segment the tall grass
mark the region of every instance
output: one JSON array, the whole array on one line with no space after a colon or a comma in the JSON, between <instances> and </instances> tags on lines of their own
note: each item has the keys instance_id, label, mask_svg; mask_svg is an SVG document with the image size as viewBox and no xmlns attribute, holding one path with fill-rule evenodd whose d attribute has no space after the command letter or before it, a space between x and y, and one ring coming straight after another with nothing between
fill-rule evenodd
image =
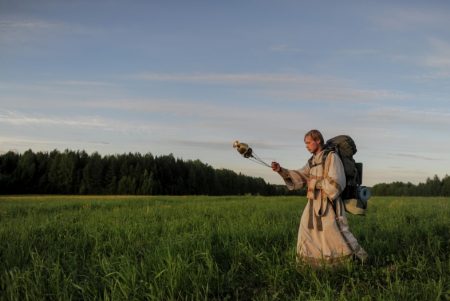
<instances>
[{"instance_id":1,"label":"tall grass","mask_svg":"<svg viewBox=\"0 0 450 301\"><path fill-rule=\"evenodd\" d=\"M37 197L0 197L0 300L444 300L449 298L450 261L449 256L450 198L372 198L367 217L349 216L350 228L371 257L365 264L350 262L337 269L315 269L295 263L295 248L300 215L306 203L302 197L155 197L101 197L95 196L73 197L61 196Z\"/></svg>"}]
</instances>

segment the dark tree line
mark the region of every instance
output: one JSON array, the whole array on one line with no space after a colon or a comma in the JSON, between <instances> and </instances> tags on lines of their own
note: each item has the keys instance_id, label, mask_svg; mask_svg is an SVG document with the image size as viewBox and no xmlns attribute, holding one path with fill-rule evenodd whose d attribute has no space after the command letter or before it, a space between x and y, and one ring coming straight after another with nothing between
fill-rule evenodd
<instances>
[{"instance_id":1,"label":"dark tree line","mask_svg":"<svg viewBox=\"0 0 450 301\"><path fill-rule=\"evenodd\" d=\"M135 153L102 156L98 153L88 154L84 151L70 151L34 152L29 150L21 154L14 152L8 152L0 156L0 194L129 194L152 195L229 195L250 194L271 195L304 194L304 191L290 193L283 185L272 185L267 183L261 178L250 177L225 169L216 169L198 160L183 161L171 155L155 156L149 153L143 155Z\"/></svg>"},{"instance_id":2,"label":"dark tree line","mask_svg":"<svg viewBox=\"0 0 450 301\"><path fill-rule=\"evenodd\" d=\"M372 187L371 191L373 195L382 196L446 196L450 196L450 176L446 175L443 179L439 179L439 178L436 174L433 179L427 178L426 182L415 185L411 183L395 182L387 184L385 183L377 184Z\"/></svg>"}]
</instances>

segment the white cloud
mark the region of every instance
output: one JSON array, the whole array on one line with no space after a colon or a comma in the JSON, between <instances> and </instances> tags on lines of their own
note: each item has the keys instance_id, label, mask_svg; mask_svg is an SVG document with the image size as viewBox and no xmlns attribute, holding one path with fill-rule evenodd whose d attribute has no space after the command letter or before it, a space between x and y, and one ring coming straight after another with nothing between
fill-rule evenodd
<instances>
[{"instance_id":1,"label":"white cloud","mask_svg":"<svg viewBox=\"0 0 450 301\"><path fill-rule=\"evenodd\" d=\"M10 150L14 150L14 147L18 147L22 149L25 148L33 146L31 145L48 146L54 146L77 145L78 147L82 144L95 145L107 145L110 143L106 141L91 141L77 140L49 139L23 136L21 137L13 136L15 137L7 136L0 136L0 143L3 145L7 145L12 146L8 150L4 149L0 149L0 151L4 152Z\"/></svg>"},{"instance_id":2,"label":"white cloud","mask_svg":"<svg viewBox=\"0 0 450 301\"><path fill-rule=\"evenodd\" d=\"M0 123L4 123L13 125L18 126L33 126L37 125L54 126L86 127L91 128L104 128L107 124L100 118L95 116L93 117L72 118L68 119L68 118L53 117L34 115L25 114L13 111L2 110L0 113Z\"/></svg>"},{"instance_id":3,"label":"white cloud","mask_svg":"<svg viewBox=\"0 0 450 301\"><path fill-rule=\"evenodd\" d=\"M355 83L345 79L325 76L315 76L299 74L273 73L205 73L181 74L145 73L134 75L127 77L138 80L176 82L188 82L198 84L241 85L253 85L259 87L254 92L255 94L269 96L278 102L285 100L310 101L325 101L362 102L392 100L404 100L412 98L414 96L400 91L393 91L381 89L364 89L355 87Z\"/></svg>"},{"instance_id":4,"label":"white cloud","mask_svg":"<svg viewBox=\"0 0 450 301\"><path fill-rule=\"evenodd\" d=\"M409 158L422 160L431 161L438 161L443 160L440 158L432 157L424 155L421 155L409 153L388 153L388 155L389 155L402 158Z\"/></svg>"},{"instance_id":5,"label":"white cloud","mask_svg":"<svg viewBox=\"0 0 450 301\"><path fill-rule=\"evenodd\" d=\"M31 92L36 91L41 91L50 92L56 89L64 89L65 92L68 89L86 89L96 87L105 87L109 88L117 85L111 82L91 80L92 81L84 80L58 80L40 81L24 83L25 82L8 81L4 80L0 82L0 90L26 90Z\"/></svg>"},{"instance_id":6,"label":"white cloud","mask_svg":"<svg viewBox=\"0 0 450 301\"><path fill-rule=\"evenodd\" d=\"M406 53L393 55L389 56L391 60L396 63L406 64L418 67L420 67L422 71L417 71L411 75L405 76L405 78L411 79L422 82L437 80L444 80L450 78L450 41L434 37L429 37L424 40L423 45L427 48L416 54Z\"/></svg>"},{"instance_id":7,"label":"white cloud","mask_svg":"<svg viewBox=\"0 0 450 301\"><path fill-rule=\"evenodd\" d=\"M148 112L150 120L155 115L160 117L164 115L164 121L158 121L161 127L174 126L172 133L176 137L185 133L196 137L195 141L206 141L219 141L230 145L234 139L247 139L251 137L253 143L259 147L268 148L273 145L267 141L278 141L274 137L281 140L302 137L302 129L308 128L312 111L300 110L292 110L291 106L268 107L263 105L243 106L237 106L227 102L215 103L203 101L161 100L152 99L148 100L135 100L130 99L119 101L112 100L92 101L82 105L92 108L115 109L124 112ZM322 112L319 116L319 123L328 124L331 120L329 114Z\"/></svg>"},{"instance_id":8,"label":"white cloud","mask_svg":"<svg viewBox=\"0 0 450 301\"><path fill-rule=\"evenodd\" d=\"M64 107L69 107L74 104L97 97L105 97L105 95L118 95L117 97L122 94L122 90L120 86L112 82L97 80L51 80L45 81L21 82L9 80L2 80L0 83L0 104L3 108L32 107L36 107L41 109L45 107L51 108Z\"/></svg>"},{"instance_id":9,"label":"white cloud","mask_svg":"<svg viewBox=\"0 0 450 301\"><path fill-rule=\"evenodd\" d=\"M61 33L72 34L93 35L101 32L97 27L96 29L89 27L89 28L83 25L77 24L73 24L65 22L59 21L51 21L43 19L14 17L14 18L8 17L0 21L0 32L3 34L27 35L34 34Z\"/></svg>"},{"instance_id":10,"label":"white cloud","mask_svg":"<svg viewBox=\"0 0 450 301\"><path fill-rule=\"evenodd\" d=\"M0 30L3 32L8 32L16 30L38 31L45 30L54 29L58 29L62 27L62 23L50 22L43 20L14 20L10 19L8 20L0 20Z\"/></svg>"},{"instance_id":11,"label":"white cloud","mask_svg":"<svg viewBox=\"0 0 450 301\"><path fill-rule=\"evenodd\" d=\"M200 101L196 102L192 101L186 101L171 99L158 99L151 98L147 99L121 99L117 100L113 99L101 100L91 100L91 101L74 104L76 106L91 108L125 110L133 112L163 113L176 115L179 116L205 116L207 112L212 117L223 115L230 109L224 108L218 108L218 106L205 102Z\"/></svg>"},{"instance_id":12,"label":"white cloud","mask_svg":"<svg viewBox=\"0 0 450 301\"><path fill-rule=\"evenodd\" d=\"M413 76L412 79L419 81L423 81L427 82L437 80L442 80L449 79L450 77L450 70L448 71L443 71L431 72L416 76Z\"/></svg>"},{"instance_id":13,"label":"white cloud","mask_svg":"<svg viewBox=\"0 0 450 301\"><path fill-rule=\"evenodd\" d=\"M10 19L0 21L0 45L5 46L10 46L23 45L27 43L34 42L40 42L44 35L46 35L60 31L63 26L62 24L48 22L43 20L14 20Z\"/></svg>"},{"instance_id":14,"label":"white cloud","mask_svg":"<svg viewBox=\"0 0 450 301\"><path fill-rule=\"evenodd\" d=\"M386 30L407 31L414 31L425 28L432 29L448 28L450 26L449 11L444 8L431 8L399 7L387 6L386 8L378 12L378 14L371 17L371 20L379 27Z\"/></svg>"},{"instance_id":15,"label":"white cloud","mask_svg":"<svg viewBox=\"0 0 450 301\"><path fill-rule=\"evenodd\" d=\"M0 110L0 123L21 128L28 127L36 128L41 127L50 128L54 127L59 129L64 128L107 131L126 133L145 133L150 134L170 127L160 124L152 122L144 122L122 121L110 118L106 118L101 116L64 116L66 117L38 114L32 114L6 110Z\"/></svg>"},{"instance_id":16,"label":"white cloud","mask_svg":"<svg viewBox=\"0 0 450 301\"><path fill-rule=\"evenodd\" d=\"M285 53L300 53L304 52L304 49L290 46L286 44L277 44L279 45L274 45L270 47L270 51L274 52Z\"/></svg>"},{"instance_id":17,"label":"white cloud","mask_svg":"<svg viewBox=\"0 0 450 301\"><path fill-rule=\"evenodd\" d=\"M175 84L183 82L199 85L223 85L233 88L247 87L246 94L252 98L261 96L277 105L283 102L299 101L312 102L340 102L353 104L386 101L401 101L413 99L417 96L400 91L381 89L360 88L356 83L346 79L326 76L314 76L301 74L277 73L189 73L185 74L175 73L142 73L124 77L129 80L169 82ZM52 102L48 96L59 96L59 100L55 98L54 105L59 106L71 103L75 106L88 106L100 108L111 108L160 112L167 111L177 111L183 114L191 114L194 109L202 113L209 112L214 115L216 111L210 104L213 100L201 101L191 101L171 99L149 99L136 100L120 99L121 95L127 94L123 87L110 81L89 81L75 80L46 81L30 83L0 82L0 90L6 92L33 93L33 100L40 98L43 104ZM106 100L92 101L93 97L105 95L112 95ZM6 103L10 101L0 95L0 101L4 98ZM77 101L69 101L75 97ZM90 99L88 103L82 99ZM248 100L247 104L254 100ZM233 109L234 114L238 112ZM39 93L44 95L39 97ZM219 114L223 114L222 110Z\"/></svg>"},{"instance_id":18,"label":"white cloud","mask_svg":"<svg viewBox=\"0 0 450 301\"><path fill-rule=\"evenodd\" d=\"M139 74L131 75L126 78L132 79L150 81L162 81L187 82L207 84L207 83L224 84L255 84L259 85L272 84L307 84L323 82L324 80L333 81L335 80L331 78L318 78L313 76L294 74L261 73L192 73L182 74L180 73L176 74L154 73L143 73Z\"/></svg>"},{"instance_id":19,"label":"white cloud","mask_svg":"<svg viewBox=\"0 0 450 301\"><path fill-rule=\"evenodd\" d=\"M428 67L435 69L440 70L441 74L450 72L450 43L447 41L435 38L430 39L431 53L426 56L423 61L423 64Z\"/></svg>"},{"instance_id":20,"label":"white cloud","mask_svg":"<svg viewBox=\"0 0 450 301\"><path fill-rule=\"evenodd\" d=\"M346 86L336 86L324 85L320 86L299 87L288 89L278 90L270 89L262 93L263 94L279 99L278 101L283 101L285 100L290 101L294 100L299 101L326 101L336 102L334 101L352 103L365 103L385 101L390 101L394 100L399 101L407 100L415 97L407 93L395 91L383 90L375 90L354 88Z\"/></svg>"},{"instance_id":21,"label":"white cloud","mask_svg":"<svg viewBox=\"0 0 450 301\"><path fill-rule=\"evenodd\" d=\"M12 47L12 49L18 49L15 47L19 46L23 47L27 45L35 46L38 45L44 46L52 39L59 38L63 35L68 35L95 36L101 33L102 30L95 28L89 28L79 24L74 24L58 21L51 21L43 19L30 18L26 17L7 17L0 21L0 46L7 47ZM30 50L38 51L37 49L31 48Z\"/></svg>"},{"instance_id":22,"label":"white cloud","mask_svg":"<svg viewBox=\"0 0 450 301\"><path fill-rule=\"evenodd\" d=\"M52 81L45 83L45 85L50 86L56 86L54 85L61 86L69 86L80 88L102 87L109 87L114 86L116 85L110 82L101 81L71 80L62 80L60 81Z\"/></svg>"},{"instance_id":23,"label":"white cloud","mask_svg":"<svg viewBox=\"0 0 450 301\"><path fill-rule=\"evenodd\" d=\"M443 109L439 110L435 109L421 109L423 110L401 107L384 107L382 108L374 109L367 113L367 118L372 121L375 122L392 123L398 125L402 124L408 126L412 126L416 127L419 125L423 126L426 125L436 125L442 130L446 131L450 127L450 111ZM449 126L447 129L446 126Z\"/></svg>"},{"instance_id":24,"label":"white cloud","mask_svg":"<svg viewBox=\"0 0 450 301\"><path fill-rule=\"evenodd\" d=\"M349 56L373 56L378 55L382 52L378 49L362 48L355 48L353 49L344 49L339 51L340 54L348 55Z\"/></svg>"}]
</instances>

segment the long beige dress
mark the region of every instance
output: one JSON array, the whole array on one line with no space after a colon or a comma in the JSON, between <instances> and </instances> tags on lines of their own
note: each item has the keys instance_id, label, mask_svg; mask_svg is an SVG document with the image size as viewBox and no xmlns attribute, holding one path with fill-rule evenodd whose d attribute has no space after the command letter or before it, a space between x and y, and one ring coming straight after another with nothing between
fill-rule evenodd
<instances>
[{"instance_id":1,"label":"long beige dress","mask_svg":"<svg viewBox=\"0 0 450 301\"><path fill-rule=\"evenodd\" d=\"M298 259L314 265L339 263L353 255L362 260L367 259L367 254L359 244L354 236L350 231L340 195L346 184L344 168L339 156L333 152L329 153L324 165L322 161L324 153L323 151L313 156L311 164L307 163L304 167L298 170L290 170L282 168L279 173L284 180L289 190L299 189L307 185L307 196L308 202L302 214L298 233L297 250Z\"/></svg>"}]
</instances>

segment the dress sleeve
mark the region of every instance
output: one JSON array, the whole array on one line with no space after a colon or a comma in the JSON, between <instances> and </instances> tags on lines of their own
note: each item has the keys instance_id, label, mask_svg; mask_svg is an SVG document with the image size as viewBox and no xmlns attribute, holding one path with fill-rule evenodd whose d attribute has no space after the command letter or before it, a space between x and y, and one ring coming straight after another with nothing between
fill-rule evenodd
<instances>
[{"instance_id":1,"label":"dress sleeve","mask_svg":"<svg viewBox=\"0 0 450 301\"><path fill-rule=\"evenodd\" d=\"M322 188L326 195L332 200L334 200L339 197L345 187L346 183L345 171L341 160L338 155L333 152L328 155L325 163L325 167L324 178L322 184Z\"/></svg>"},{"instance_id":2,"label":"dress sleeve","mask_svg":"<svg viewBox=\"0 0 450 301\"><path fill-rule=\"evenodd\" d=\"M279 173L285 182L288 189L290 190L294 190L299 189L305 186L307 183L309 176L309 170L310 172L309 164L306 164L305 166L300 169L296 170L290 170L282 168L281 169Z\"/></svg>"}]
</instances>

